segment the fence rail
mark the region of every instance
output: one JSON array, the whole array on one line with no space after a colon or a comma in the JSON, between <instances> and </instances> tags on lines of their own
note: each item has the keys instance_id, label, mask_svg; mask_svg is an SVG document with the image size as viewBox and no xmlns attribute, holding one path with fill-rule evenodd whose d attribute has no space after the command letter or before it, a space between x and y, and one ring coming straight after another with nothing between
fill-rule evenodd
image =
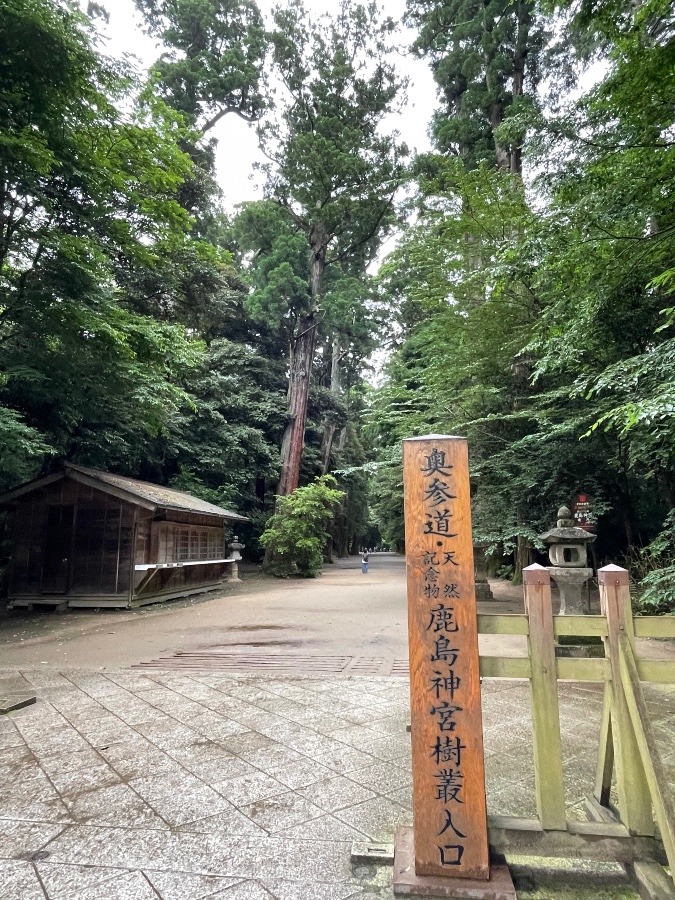
<instances>
[{"instance_id":1,"label":"fence rail","mask_svg":"<svg viewBox=\"0 0 675 900\"><path fill-rule=\"evenodd\" d=\"M675 871L675 807L659 755L641 683L675 684L675 661L667 659L639 659L634 638L675 638L675 617L633 617L627 571L612 565L598 570L602 614L598 616L553 616L550 572L537 564L524 569L525 614L478 615L479 635L520 635L527 638L527 655L514 657L480 655L480 675L485 678L528 679L531 687L535 787L537 819L491 817L490 843L494 853L512 852L546 856L574 856L596 860L617 861L627 866L644 897L675 897L672 875ZM595 788L588 805L596 821L582 823L566 819L562 752L557 681L600 682L605 685ZM556 657L556 639L574 637L601 637L605 649L603 658ZM610 792L615 772L618 810L610 805ZM669 864L672 877L666 876L661 866Z\"/></svg>"}]
</instances>

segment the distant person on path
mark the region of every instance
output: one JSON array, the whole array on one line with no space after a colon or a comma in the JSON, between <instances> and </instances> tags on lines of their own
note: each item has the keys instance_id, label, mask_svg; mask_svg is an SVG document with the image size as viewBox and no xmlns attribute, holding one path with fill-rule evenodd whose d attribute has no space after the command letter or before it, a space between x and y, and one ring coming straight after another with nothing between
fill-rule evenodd
<instances>
[{"instance_id":1,"label":"distant person on path","mask_svg":"<svg viewBox=\"0 0 675 900\"><path fill-rule=\"evenodd\" d=\"M369 555L369 551L365 550L362 556L362 563L361 567L363 575L368 573Z\"/></svg>"}]
</instances>

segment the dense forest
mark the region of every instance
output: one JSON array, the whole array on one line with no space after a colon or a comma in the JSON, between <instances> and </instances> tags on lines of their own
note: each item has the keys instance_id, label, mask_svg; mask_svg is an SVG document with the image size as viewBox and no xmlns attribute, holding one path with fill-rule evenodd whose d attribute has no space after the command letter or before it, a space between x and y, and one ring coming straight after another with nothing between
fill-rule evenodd
<instances>
[{"instance_id":1,"label":"dense forest","mask_svg":"<svg viewBox=\"0 0 675 900\"><path fill-rule=\"evenodd\" d=\"M462 434L470 441L476 538L488 542L494 562L516 578L561 505L586 492L597 520L599 558L628 563L653 607L675 607L675 16L669 0L544 0L408 0L405 26L415 37L409 51L430 65L437 87L432 153L412 154L394 129L408 86L391 59L403 32L375 3L338 2L332 15L316 16L298 0L286 0L267 17L252 0L135 0L146 30L162 47L146 73L107 55L99 35L107 1L0 0L0 491L70 461L178 487L250 516L246 551L260 559L276 500L315 483L332 493L331 552L342 555L376 542L403 548L401 439L426 432ZM264 156L265 196L228 215L216 176L216 123L242 117L256 131Z\"/></svg>"}]
</instances>

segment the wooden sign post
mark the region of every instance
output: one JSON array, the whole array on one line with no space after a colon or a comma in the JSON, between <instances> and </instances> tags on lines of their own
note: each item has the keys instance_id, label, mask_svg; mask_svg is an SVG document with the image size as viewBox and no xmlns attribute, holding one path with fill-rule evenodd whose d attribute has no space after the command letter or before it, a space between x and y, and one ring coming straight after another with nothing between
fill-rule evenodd
<instances>
[{"instance_id":1,"label":"wooden sign post","mask_svg":"<svg viewBox=\"0 0 675 900\"><path fill-rule=\"evenodd\" d=\"M396 836L394 893L424 895L425 885L430 896L479 898L482 884L488 897L516 897L508 871L499 866L491 878L488 843L477 628L467 443L463 438L433 435L403 441L408 606L414 829L400 829ZM504 890L494 883L496 875Z\"/></svg>"}]
</instances>

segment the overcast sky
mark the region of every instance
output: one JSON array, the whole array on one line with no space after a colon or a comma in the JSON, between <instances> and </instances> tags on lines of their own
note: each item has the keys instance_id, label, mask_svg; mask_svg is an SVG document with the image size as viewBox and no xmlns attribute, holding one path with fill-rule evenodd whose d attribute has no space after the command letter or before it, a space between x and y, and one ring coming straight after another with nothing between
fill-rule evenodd
<instances>
[{"instance_id":1,"label":"overcast sky","mask_svg":"<svg viewBox=\"0 0 675 900\"><path fill-rule=\"evenodd\" d=\"M212 132L218 139L217 160L217 176L223 190L225 206L229 209L244 201L256 199L261 196L261 185L253 170L254 161L262 161L257 144L254 128L232 114L221 120ZM397 52L394 62L398 71L410 79L407 105L401 113L390 118L390 127L399 131L403 140L413 149L423 151L430 148L427 130L436 101L435 86L427 63ZM129 52L138 58L143 68L149 67L161 53L160 45L143 33L140 16L136 12L133 0L103 0L110 15L110 22L105 30L108 53L116 57ZM386 0L386 14L400 21L405 5L405 0ZM314 13L329 12L335 8L334 0L313 0L311 7ZM412 42L414 34L402 28L399 43L405 48ZM258 0L258 5L265 16L269 16L274 3L270 0Z\"/></svg>"}]
</instances>

